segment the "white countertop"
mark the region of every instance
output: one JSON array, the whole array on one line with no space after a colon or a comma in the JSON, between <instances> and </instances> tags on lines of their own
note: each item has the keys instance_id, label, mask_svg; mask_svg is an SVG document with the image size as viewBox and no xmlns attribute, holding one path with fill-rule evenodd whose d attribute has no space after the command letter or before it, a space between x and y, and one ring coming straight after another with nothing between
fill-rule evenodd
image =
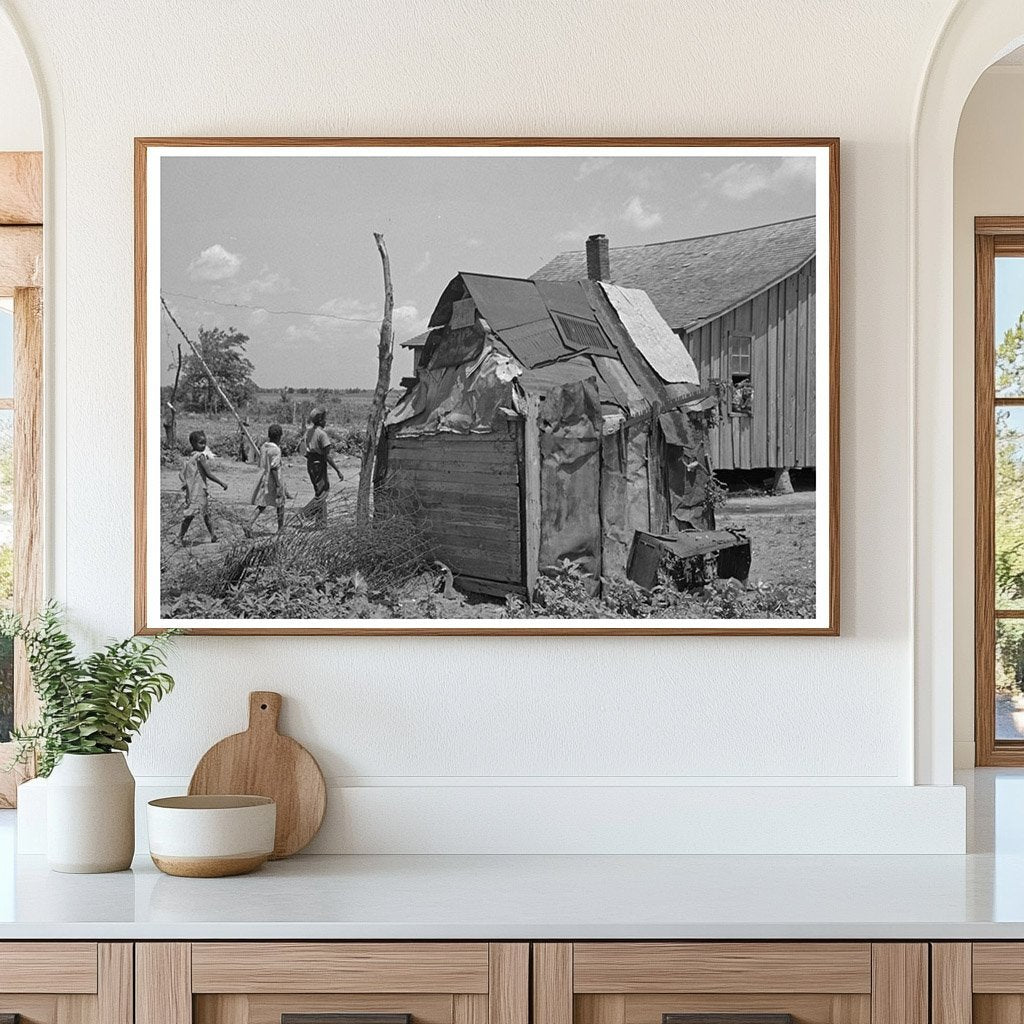
<instances>
[{"instance_id":1,"label":"white countertop","mask_svg":"<svg viewBox=\"0 0 1024 1024\"><path fill-rule=\"evenodd\" d=\"M49 871L42 856L13 856L13 812L0 812L0 938L183 939L964 939L1024 938L1024 772L978 772L962 779L969 792L971 855L961 856L307 856L270 864L252 875L229 879L191 880L161 875L147 858L137 858L132 871L106 875L61 875Z\"/></svg>"},{"instance_id":2,"label":"white countertop","mask_svg":"<svg viewBox=\"0 0 1024 1024\"><path fill-rule=\"evenodd\" d=\"M877 857L457 856L302 857L271 864L253 875L221 880L180 879L162 875L146 861L137 861L133 871L101 876L58 875L49 871L41 857L20 858L12 891L0 891L0 938L219 939L559 939L618 938L691 939L1024 938L1024 856L946 856Z\"/></svg>"}]
</instances>

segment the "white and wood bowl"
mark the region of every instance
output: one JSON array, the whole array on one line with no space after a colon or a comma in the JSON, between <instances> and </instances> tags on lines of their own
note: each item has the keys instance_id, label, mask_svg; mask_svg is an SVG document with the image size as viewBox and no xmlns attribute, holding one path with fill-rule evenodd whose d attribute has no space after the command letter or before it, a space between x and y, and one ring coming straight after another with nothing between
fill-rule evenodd
<instances>
[{"instance_id":1,"label":"white and wood bowl","mask_svg":"<svg viewBox=\"0 0 1024 1024\"><path fill-rule=\"evenodd\" d=\"M148 802L147 815L151 858L156 866L167 874L186 877L223 877L247 873L260 867L272 855L275 840L276 803L268 797L245 795L197 795L156 799Z\"/></svg>"}]
</instances>

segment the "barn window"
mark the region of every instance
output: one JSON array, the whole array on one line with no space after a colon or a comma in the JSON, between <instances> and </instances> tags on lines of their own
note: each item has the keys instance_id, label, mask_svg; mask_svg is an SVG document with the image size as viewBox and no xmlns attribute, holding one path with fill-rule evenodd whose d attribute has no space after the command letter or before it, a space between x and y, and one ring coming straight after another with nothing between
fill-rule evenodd
<instances>
[{"instance_id":1,"label":"barn window","mask_svg":"<svg viewBox=\"0 0 1024 1024\"><path fill-rule=\"evenodd\" d=\"M728 354L731 389L731 397L730 410L733 415L748 416L752 414L753 390L751 378L751 353L752 339L751 335L737 334L730 332L728 338Z\"/></svg>"},{"instance_id":2,"label":"barn window","mask_svg":"<svg viewBox=\"0 0 1024 1024\"><path fill-rule=\"evenodd\" d=\"M730 375L735 383L738 378L749 378L751 374L751 353L752 337L748 335L739 335L730 333L729 350Z\"/></svg>"},{"instance_id":3,"label":"barn window","mask_svg":"<svg viewBox=\"0 0 1024 1024\"><path fill-rule=\"evenodd\" d=\"M975 598L976 760L978 765L1024 765L1024 218L978 218L976 223L975 476L976 583Z\"/></svg>"}]
</instances>

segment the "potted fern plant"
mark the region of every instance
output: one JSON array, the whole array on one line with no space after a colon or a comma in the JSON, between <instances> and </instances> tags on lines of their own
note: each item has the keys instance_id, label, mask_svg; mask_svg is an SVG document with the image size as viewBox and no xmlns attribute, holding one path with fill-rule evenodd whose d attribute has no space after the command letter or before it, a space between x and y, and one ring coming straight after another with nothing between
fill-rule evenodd
<instances>
[{"instance_id":1,"label":"potted fern plant","mask_svg":"<svg viewBox=\"0 0 1024 1024\"><path fill-rule=\"evenodd\" d=\"M133 736L150 716L153 705L173 689L173 678L162 670L173 631L153 637L116 641L84 657L78 657L55 604L50 603L36 619L24 623L14 612L0 612L0 634L23 641L34 688L40 702L39 720L12 733L17 749L15 764L35 758L38 776L47 777L47 859L52 870L78 873L119 871L129 867L134 853L134 779L123 756Z\"/></svg>"}]
</instances>

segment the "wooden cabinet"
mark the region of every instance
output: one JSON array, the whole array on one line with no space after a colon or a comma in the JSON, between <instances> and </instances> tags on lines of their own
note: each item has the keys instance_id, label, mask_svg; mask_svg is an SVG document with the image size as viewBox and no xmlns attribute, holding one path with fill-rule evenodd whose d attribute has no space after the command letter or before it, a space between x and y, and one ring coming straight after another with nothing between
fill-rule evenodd
<instances>
[{"instance_id":1,"label":"wooden cabinet","mask_svg":"<svg viewBox=\"0 0 1024 1024\"><path fill-rule=\"evenodd\" d=\"M58 942L0 942L0 1018L12 1017L24 1024L132 1024L132 943Z\"/></svg>"},{"instance_id":2,"label":"wooden cabinet","mask_svg":"<svg viewBox=\"0 0 1024 1024\"><path fill-rule=\"evenodd\" d=\"M136 948L136 1024L282 1024L285 1017L288 1024L402 1024L407 1014L411 1024L529 1024L529 946L525 943L448 942L345 943L274 942L213 942L209 943L140 943Z\"/></svg>"},{"instance_id":3,"label":"wooden cabinet","mask_svg":"<svg viewBox=\"0 0 1024 1024\"><path fill-rule=\"evenodd\" d=\"M0 1016L19 1013L22 1024L1022 1024L1024 1020L1024 943L716 942L223 942L68 942L0 942Z\"/></svg>"},{"instance_id":4,"label":"wooden cabinet","mask_svg":"<svg viewBox=\"0 0 1024 1024\"><path fill-rule=\"evenodd\" d=\"M937 943L932 945L933 1011L934 1024L1019 1024L1024 1018L1024 942L978 942L974 943Z\"/></svg>"},{"instance_id":5,"label":"wooden cabinet","mask_svg":"<svg viewBox=\"0 0 1024 1024\"><path fill-rule=\"evenodd\" d=\"M928 1024L929 951L924 943L630 942L596 943L540 943L533 946L533 1024L711 1024L704 1015L736 1015L716 1018L719 1024L786 1024L788 1014L794 1024Z\"/></svg>"}]
</instances>

